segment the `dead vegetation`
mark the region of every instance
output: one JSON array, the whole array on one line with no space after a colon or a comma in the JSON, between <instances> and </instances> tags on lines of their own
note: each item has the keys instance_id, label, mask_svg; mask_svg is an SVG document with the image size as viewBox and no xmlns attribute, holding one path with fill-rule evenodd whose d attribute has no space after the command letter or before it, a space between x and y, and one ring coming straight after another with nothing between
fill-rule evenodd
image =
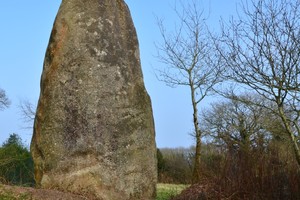
<instances>
[{"instance_id":1,"label":"dead vegetation","mask_svg":"<svg viewBox=\"0 0 300 200\"><path fill-rule=\"evenodd\" d=\"M38 189L26 187L11 186L5 185L0 185L0 199L17 200L68 200L89 200L91 199L80 195L70 194L72 193L66 193L54 190Z\"/></svg>"}]
</instances>

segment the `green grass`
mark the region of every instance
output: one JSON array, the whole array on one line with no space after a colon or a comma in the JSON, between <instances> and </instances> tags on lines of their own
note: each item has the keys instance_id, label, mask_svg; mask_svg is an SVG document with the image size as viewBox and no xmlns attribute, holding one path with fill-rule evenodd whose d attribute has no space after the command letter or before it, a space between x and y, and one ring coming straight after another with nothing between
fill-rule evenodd
<instances>
[{"instance_id":1,"label":"green grass","mask_svg":"<svg viewBox=\"0 0 300 200\"><path fill-rule=\"evenodd\" d=\"M175 196L181 193L181 191L185 189L185 188L189 186L187 185L166 184L157 184L157 195L156 200L169 200L170 198Z\"/></svg>"}]
</instances>

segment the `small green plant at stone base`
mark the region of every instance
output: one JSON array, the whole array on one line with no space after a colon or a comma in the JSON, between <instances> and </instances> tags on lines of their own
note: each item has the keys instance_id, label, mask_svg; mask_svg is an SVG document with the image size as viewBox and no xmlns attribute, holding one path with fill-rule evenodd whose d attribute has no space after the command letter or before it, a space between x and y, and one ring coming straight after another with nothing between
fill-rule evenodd
<instances>
[{"instance_id":1,"label":"small green plant at stone base","mask_svg":"<svg viewBox=\"0 0 300 200\"><path fill-rule=\"evenodd\" d=\"M173 197L174 197L182 192L181 191L188 187L188 185L184 185L170 184L157 184L157 195L156 200L168 200Z\"/></svg>"}]
</instances>

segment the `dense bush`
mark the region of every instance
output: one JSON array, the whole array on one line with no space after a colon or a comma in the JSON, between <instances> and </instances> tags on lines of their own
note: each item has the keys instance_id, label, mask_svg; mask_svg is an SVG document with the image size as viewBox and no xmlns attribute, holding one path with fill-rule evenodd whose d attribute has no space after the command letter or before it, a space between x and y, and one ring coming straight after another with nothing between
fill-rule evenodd
<instances>
[{"instance_id":1,"label":"dense bush","mask_svg":"<svg viewBox=\"0 0 300 200\"><path fill-rule=\"evenodd\" d=\"M191 159L190 161L192 154L191 149L187 148L164 148L159 150L158 151L158 174L159 182L162 183L167 183L186 184L191 182L192 174L192 170Z\"/></svg>"},{"instance_id":2,"label":"dense bush","mask_svg":"<svg viewBox=\"0 0 300 200\"><path fill-rule=\"evenodd\" d=\"M22 142L20 138L17 134L11 134L7 141L3 143L2 147L0 147L0 182L7 184L29 186L34 186L33 163L32 158L30 153Z\"/></svg>"},{"instance_id":3,"label":"dense bush","mask_svg":"<svg viewBox=\"0 0 300 200\"><path fill-rule=\"evenodd\" d=\"M178 199L188 199L188 196L200 196L205 194L208 199L218 199L222 198L241 199L300 199L300 172L293 154L293 150L289 142L281 138L273 138L265 144L263 148L258 146L253 145L247 152L243 151L239 148L229 148L211 143L212 144L204 144L202 148L202 164L201 166L202 178L200 182L183 193ZM159 182L168 183L184 184L191 183L191 164L193 154L188 152L193 152L193 148L178 148L172 149L160 149L159 163L163 163L159 171Z\"/></svg>"}]
</instances>

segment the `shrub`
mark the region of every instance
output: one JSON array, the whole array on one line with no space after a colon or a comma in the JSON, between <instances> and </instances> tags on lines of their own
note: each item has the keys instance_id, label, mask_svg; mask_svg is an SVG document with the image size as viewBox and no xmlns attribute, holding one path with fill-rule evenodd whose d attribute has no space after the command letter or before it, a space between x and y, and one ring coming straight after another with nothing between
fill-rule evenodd
<instances>
[{"instance_id":1,"label":"shrub","mask_svg":"<svg viewBox=\"0 0 300 200\"><path fill-rule=\"evenodd\" d=\"M32 158L30 153L28 149L23 144L20 138L17 134L11 134L7 141L3 143L2 147L0 147L0 182L7 184L17 185L34 186L33 163Z\"/></svg>"}]
</instances>

